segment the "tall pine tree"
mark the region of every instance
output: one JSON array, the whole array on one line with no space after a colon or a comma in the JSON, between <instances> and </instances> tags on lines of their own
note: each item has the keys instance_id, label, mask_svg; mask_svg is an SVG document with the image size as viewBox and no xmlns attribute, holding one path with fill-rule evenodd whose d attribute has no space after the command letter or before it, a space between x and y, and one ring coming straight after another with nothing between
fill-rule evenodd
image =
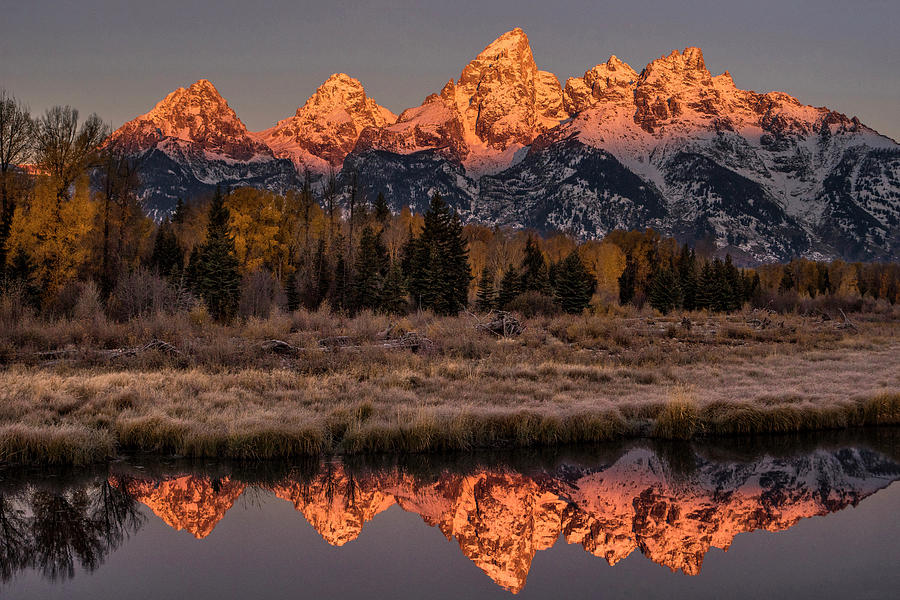
<instances>
[{"instance_id":1,"label":"tall pine tree","mask_svg":"<svg viewBox=\"0 0 900 600\"><path fill-rule=\"evenodd\" d=\"M682 293L677 276L668 266L660 266L653 276L650 284L649 295L648 299L651 306L664 314L670 312L676 308L680 307L682 300Z\"/></svg>"},{"instance_id":2,"label":"tall pine tree","mask_svg":"<svg viewBox=\"0 0 900 600\"><path fill-rule=\"evenodd\" d=\"M228 321L235 315L240 294L241 277L239 271L239 262L236 256L234 242L229 231L229 212L220 189L218 187L210 207L206 240L197 253L193 276L193 289L205 302L210 313L216 320Z\"/></svg>"},{"instance_id":3,"label":"tall pine tree","mask_svg":"<svg viewBox=\"0 0 900 600\"><path fill-rule=\"evenodd\" d=\"M522 292L534 291L546 294L550 292L550 281L547 263L541 250L537 242L534 237L529 236L526 242L521 270L520 283Z\"/></svg>"},{"instance_id":4,"label":"tall pine tree","mask_svg":"<svg viewBox=\"0 0 900 600\"><path fill-rule=\"evenodd\" d=\"M497 295L494 284L494 275L488 267L484 267L479 280L476 296L476 306L478 310L485 311L489 311L496 308L497 299Z\"/></svg>"},{"instance_id":5,"label":"tall pine tree","mask_svg":"<svg viewBox=\"0 0 900 600\"><path fill-rule=\"evenodd\" d=\"M377 222L385 226L389 221L391 217L391 213L384 196L382 192L379 192L373 205L374 217Z\"/></svg>"},{"instance_id":6,"label":"tall pine tree","mask_svg":"<svg viewBox=\"0 0 900 600\"><path fill-rule=\"evenodd\" d=\"M420 308L433 310L440 314L455 314L467 305L468 288L471 278L467 246L458 215L436 194L432 199L429 209L424 216L424 225L420 236L406 245L404 262L406 267L407 285L414 300Z\"/></svg>"},{"instance_id":7,"label":"tall pine tree","mask_svg":"<svg viewBox=\"0 0 900 600\"><path fill-rule=\"evenodd\" d=\"M389 264L387 251L379 236L368 224L362 231L354 268L353 293L353 309L358 311L366 309L380 310L382 302L382 288Z\"/></svg>"},{"instance_id":8,"label":"tall pine tree","mask_svg":"<svg viewBox=\"0 0 900 600\"><path fill-rule=\"evenodd\" d=\"M160 226L158 230L150 260L151 266L157 269L160 275L167 278L180 276L183 266L184 258L183 253L179 245L171 222L167 217Z\"/></svg>"},{"instance_id":9,"label":"tall pine tree","mask_svg":"<svg viewBox=\"0 0 900 600\"><path fill-rule=\"evenodd\" d=\"M506 308L512 300L522 293L519 273L511 263L505 271L501 279L497 302L497 306L502 309Z\"/></svg>"},{"instance_id":10,"label":"tall pine tree","mask_svg":"<svg viewBox=\"0 0 900 600\"><path fill-rule=\"evenodd\" d=\"M566 313L578 314L588 307L596 286L596 280L592 274L587 271L577 251L573 250L562 262L556 273L555 280L556 285L555 296L559 304Z\"/></svg>"},{"instance_id":11,"label":"tall pine tree","mask_svg":"<svg viewBox=\"0 0 900 600\"><path fill-rule=\"evenodd\" d=\"M621 306L629 303L633 300L635 293L636 278L637 272L637 265L630 251L626 256L626 264L624 269L618 279L619 289L619 302Z\"/></svg>"}]
</instances>

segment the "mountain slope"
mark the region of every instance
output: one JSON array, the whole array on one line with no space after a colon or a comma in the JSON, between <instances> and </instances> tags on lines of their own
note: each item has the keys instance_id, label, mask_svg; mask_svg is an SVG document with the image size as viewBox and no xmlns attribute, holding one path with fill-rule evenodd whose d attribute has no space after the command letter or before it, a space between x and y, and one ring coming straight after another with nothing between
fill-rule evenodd
<instances>
[{"instance_id":1,"label":"mountain slope","mask_svg":"<svg viewBox=\"0 0 900 600\"><path fill-rule=\"evenodd\" d=\"M163 214L173 209L177 197L191 197L209 193L216 185L234 186L252 185L282 192L296 184L296 172L289 161L276 159L272 151L267 145L252 138L243 123L209 81L201 79L186 89L180 88L170 93L149 112L123 125L109 137L108 145L136 157L140 162L141 186L139 196L149 214Z\"/></svg>"}]
</instances>

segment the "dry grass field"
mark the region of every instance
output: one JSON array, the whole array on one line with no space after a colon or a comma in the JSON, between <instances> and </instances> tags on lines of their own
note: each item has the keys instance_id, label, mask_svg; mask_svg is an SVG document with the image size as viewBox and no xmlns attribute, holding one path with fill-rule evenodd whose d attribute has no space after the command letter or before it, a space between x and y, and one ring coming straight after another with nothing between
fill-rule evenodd
<instances>
[{"instance_id":1,"label":"dry grass field","mask_svg":"<svg viewBox=\"0 0 900 600\"><path fill-rule=\"evenodd\" d=\"M523 334L505 339L477 329L474 314L445 319L422 313L398 320L370 313L347 319L323 312L284 314L227 327L211 323L204 313L186 313L115 323L98 316L52 323L24 318L5 322L0 333L0 464L85 464L133 452L254 459L282 458L323 453L415 452L576 443L627 437L683 438L900 424L900 310L853 315L851 328L840 319L746 311L725 316L700 313L664 317L644 313L526 318ZM410 330L429 339L415 351L390 344ZM280 340L290 345L274 352L269 340ZM151 340L163 340L172 346L146 346Z\"/></svg>"}]
</instances>

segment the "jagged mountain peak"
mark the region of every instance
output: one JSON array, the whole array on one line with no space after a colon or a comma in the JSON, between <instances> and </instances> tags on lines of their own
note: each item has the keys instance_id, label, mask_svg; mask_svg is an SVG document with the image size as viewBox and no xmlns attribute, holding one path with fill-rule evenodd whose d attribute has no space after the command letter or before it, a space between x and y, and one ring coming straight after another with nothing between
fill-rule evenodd
<instances>
[{"instance_id":1,"label":"jagged mountain peak","mask_svg":"<svg viewBox=\"0 0 900 600\"><path fill-rule=\"evenodd\" d=\"M515 61L518 60L524 61L533 60L530 44L527 36L521 28L517 27L504 33L489 44L477 55L476 60L495 60L506 59Z\"/></svg>"},{"instance_id":2,"label":"jagged mountain peak","mask_svg":"<svg viewBox=\"0 0 900 600\"><path fill-rule=\"evenodd\" d=\"M360 81L344 73L335 73L319 86L312 96L296 111L295 115L281 121L271 128L255 134L256 138L268 145L278 157L291 159L300 171L308 169L314 172L323 173L332 168L339 169L346 155L353 150L362 131L368 127L381 128L396 121L396 115L367 96L364 87Z\"/></svg>"},{"instance_id":3,"label":"jagged mountain peak","mask_svg":"<svg viewBox=\"0 0 900 600\"><path fill-rule=\"evenodd\" d=\"M133 152L145 151L171 140L178 146L193 145L192 151L203 151L237 160L249 160L257 155L272 156L266 145L252 141L244 124L211 82L206 79L200 79L186 88L180 87L168 94L148 112L126 123L112 134L109 144L116 144Z\"/></svg>"},{"instance_id":4,"label":"jagged mountain peak","mask_svg":"<svg viewBox=\"0 0 900 600\"><path fill-rule=\"evenodd\" d=\"M449 80L438 95L429 95L421 106L403 112L396 124L381 131L368 131L361 136L358 150L376 149L406 154L426 149L450 148L471 174L494 172L509 165L520 150L529 145L537 136L554 127L570 116L564 107L562 89L555 75L537 68L526 33L518 27L503 34L489 44L464 67L457 80Z\"/></svg>"},{"instance_id":5,"label":"jagged mountain peak","mask_svg":"<svg viewBox=\"0 0 900 600\"><path fill-rule=\"evenodd\" d=\"M342 110L355 116L362 116L364 120L369 120L376 126L382 126L396 120L396 115L387 109L378 105L374 100L368 97L362 84L359 80L344 73L335 73L322 83L304 105L297 109L295 116L306 118L318 116L324 111L337 110Z\"/></svg>"},{"instance_id":6,"label":"jagged mountain peak","mask_svg":"<svg viewBox=\"0 0 900 600\"><path fill-rule=\"evenodd\" d=\"M567 111L572 114L577 113L604 99L611 100L628 100L632 93L638 74L632 67L612 54L605 63L601 63L589 70L580 78L574 77L567 80L563 95L563 100Z\"/></svg>"},{"instance_id":7,"label":"jagged mountain peak","mask_svg":"<svg viewBox=\"0 0 900 600\"><path fill-rule=\"evenodd\" d=\"M711 75L706 67L701 48L695 47L686 47L682 53L675 49L669 54L661 57L650 62L641 73L639 78L641 83L648 84L680 84L684 83L693 84L711 84Z\"/></svg>"}]
</instances>

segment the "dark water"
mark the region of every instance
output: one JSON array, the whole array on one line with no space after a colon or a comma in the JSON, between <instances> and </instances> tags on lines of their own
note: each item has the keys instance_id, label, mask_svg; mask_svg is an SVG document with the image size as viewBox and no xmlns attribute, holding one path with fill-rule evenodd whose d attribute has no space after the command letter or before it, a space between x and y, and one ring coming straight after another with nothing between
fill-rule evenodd
<instances>
[{"instance_id":1,"label":"dark water","mask_svg":"<svg viewBox=\"0 0 900 600\"><path fill-rule=\"evenodd\" d=\"M900 432L892 428L861 433L744 439L703 445L661 445L643 441L620 446L546 452L256 466L140 461L120 462L101 470L61 473L0 470L0 598L475 598L503 597L606 598L895 598L900 590L900 483Z\"/></svg>"}]
</instances>

